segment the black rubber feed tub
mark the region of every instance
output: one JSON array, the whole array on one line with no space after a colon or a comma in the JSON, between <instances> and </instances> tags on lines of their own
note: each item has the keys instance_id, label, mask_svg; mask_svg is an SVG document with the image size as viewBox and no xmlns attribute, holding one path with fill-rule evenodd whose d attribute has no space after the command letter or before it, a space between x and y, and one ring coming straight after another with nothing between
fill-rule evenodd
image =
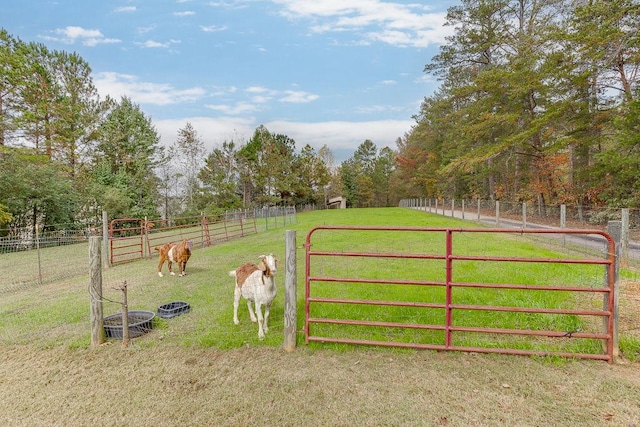
<instances>
[{"instance_id":1,"label":"black rubber feed tub","mask_svg":"<svg viewBox=\"0 0 640 427\"><path fill-rule=\"evenodd\" d=\"M129 338L135 338L144 335L153 328L153 320L155 316L155 313L147 311L128 311L128 322ZM105 333L107 338L117 338L121 339L123 336L122 313L118 313L113 315L108 316L103 319Z\"/></svg>"},{"instance_id":2,"label":"black rubber feed tub","mask_svg":"<svg viewBox=\"0 0 640 427\"><path fill-rule=\"evenodd\" d=\"M190 306L188 303L181 301L172 302L167 304L161 305L158 309L158 314L161 318L166 319L172 318L178 316L183 313L190 312Z\"/></svg>"}]
</instances>

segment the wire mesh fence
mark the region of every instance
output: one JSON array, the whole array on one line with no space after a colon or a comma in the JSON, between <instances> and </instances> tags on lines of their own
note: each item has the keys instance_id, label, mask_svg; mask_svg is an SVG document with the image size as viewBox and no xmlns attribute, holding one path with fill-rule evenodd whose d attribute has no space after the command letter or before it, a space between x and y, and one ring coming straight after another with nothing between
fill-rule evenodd
<instances>
[{"instance_id":1,"label":"wire mesh fence","mask_svg":"<svg viewBox=\"0 0 640 427\"><path fill-rule=\"evenodd\" d=\"M106 245L107 257L110 264L136 259L156 257L152 247L172 240L190 239L195 241L195 247L202 248L217 243L276 228L281 228L296 222L296 207L271 207L262 209L246 209L230 211L223 215L207 218L203 216L162 220L128 219L111 220L108 227L109 240ZM26 288L34 287L88 273L87 255L88 251L88 239L92 236L103 236L103 228L93 226L80 229L63 229L51 231L40 231L39 227L26 228L0 229L0 280L0 294ZM135 256L130 255L132 235L134 240L140 238L136 245ZM207 237L203 235L201 224L204 220L207 224Z\"/></svg>"},{"instance_id":2,"label":"wire mesh fence","mask_svg":"<svg viewBox=\"0 0 640 427\"><path fill-rule=\"evenodd\" d=\"M453 211L465 214L465 219L479 219L484 217L509 219L520 222L535 223L548 226L584 229L594 229L605 230L609 221L622 221L625 210L628 214L628 221L629 231L632 239L640 241L640 208L630 208L626 209L602 207L596 208L568 204L556 206L522 202L510 202L491 200L473 199L469 200L441 198L442 199L406 199L400 202L400 206L409 207L417 207L432 212L447 215ZM564 216L565 224L561 223Z\"/></svg>"},{"instance_id":3,"label":"wire mesh fence","mask_svg":"<svg viewBox=\"0 0 640 427\"><path fill-rule=\"evenodd\" d=\"M636 208L623 209L605 208L589 208L575 205L543 206L527 203L515 203L490 200L460 200L444 199L405 199L400 202L401 207L415 208L429 212L476 222L491 226L521 228L543 227L608 231L608 225L615 221L620 222L622 231L621 242L622 248L621 253L623 262L635 265L640 265L640 209ZM587 240L572 239L573 243L577 243L576 248L591 251L593 245ZM566 246L567 240L562 238L562 246Z\"/></svg>"},{"instance_id":4,"label":"wire mesh fence","mask_svg":"<svg viewBox=\"0 0 640 427\"><path fill-rule=\"evenodd\" d=\"M132 262L111 264L107 255L100 266L103 284L100 295L92 293L89 249L92 237L103 237L102 229L96 227L90 230L65 230L41 232L36 228L31 231L0 230L0 263L0 344L38 343L44 345L87 346L90 341L90 301L98 297L103 303L105 317L122 312L122 284L127 283L128 310L156 313L161 305L187 299L196 305L205 299L200 288L188 277L169 276L161 277L157 274L158 254L153 250ZM212 280L233 295L233 281L220 266L253 260L239 260L233 255L218 254L214 263L209 257L202 257L201 252L206 246L200 244L194 246L186 271L200 276L213 269L219 277ZM297 222L295 207L229 213L230 221L250 217L254 235L269 230L278 230ZM178 226L172 230L166 227L161 233L165 239L175 241L182 237L186 230ZM154 328L164 329L167 320L156 318L152 323ZM152 324L134 319L138 330ZM214 248L224 240L211 239L209 243ZM229 234L229 240L240 239L242 234ZM276 331L279 323L276 315L272 315ZM99 245L108 252L111 245ZM219 227L213 222L212 229Z\"/></svg>"}]
</instances>

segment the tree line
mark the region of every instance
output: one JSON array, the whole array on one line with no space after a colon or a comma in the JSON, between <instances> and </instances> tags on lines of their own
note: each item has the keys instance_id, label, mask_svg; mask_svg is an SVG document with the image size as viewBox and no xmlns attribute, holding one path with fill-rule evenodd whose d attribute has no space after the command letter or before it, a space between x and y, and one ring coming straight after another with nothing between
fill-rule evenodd
<instances>
[{"instance_id":1,"label":"tree line","mask_svg":"<svg viewBox=\"0 0 640 427\"><path fill-rule=\"evenodd\" d=\"M460 5L448 9L447 24L456 29L425 68L425 72L438 78L442 84L434 94L425 98L415 119L417 123L398 146L398 171L413 187L411 194L533 202L540 206L557 205L631 207L640 205L640 104L638 83L640 62L640 5L637 0L462 0Z\"/></svg>"},{"instance_id":2,"label":"tree line","mask_svg":"<svg viewBox=\"0 0 640 427\"><path fill-rule=\"evenodd\" d=\"M93 83L89 64L76 53L52 50L42 44L22 41L0 28L0 227L5 234L13 230L43 226L65 228L100 224L103 210L111 217L158 218L205 214L214 215L232 209L283 205L324 205L329 198L346 194L349 206L382 206L391 203L388 181L394 167L394 154L388 147L380 150L367 139L350 160L337 167L330 149L326 145L317 151L307 144L298 150L293 139L285 135L272 133L261 124L247 141L228 139L208 153L196 129L188 122L178 132L176 142L170 147L163 146L151 119L128 97L117 100L100 97Z\"/></svg>"},{"instance_id":3,"label":"tree line","mask_svg":"<svg viewBox=\"0 0 640 427\"><path fill-rule=\"evenodd\" d=\"M425 66L424 72L440 79L438 90L424 98L412 128L395 142L396 148L379 148L369 138L359 145L350 158L337 165L327 145L317 150L306 144L299 150L294 139L258 126L249 140L229 138L208 153L195 127L186 122L172 147L163 146L150 118L130 99L101 99L91 79L91 68L78 54L48 49L42 44L21 41L0 28L0 227L33 227L37 224L98 224L104 210L112 217L167 217L220 213L226 210L277 205L324 205L331 197L344 196L349 207L394 206L403 198L434 197L487 199L536 203L540 209L552 205L631 207L640 205L640 90L638 83L640 64L640 5L637 0L465 0L448 9L446 22L455 30Z\"/></svg>"}]
</instances>

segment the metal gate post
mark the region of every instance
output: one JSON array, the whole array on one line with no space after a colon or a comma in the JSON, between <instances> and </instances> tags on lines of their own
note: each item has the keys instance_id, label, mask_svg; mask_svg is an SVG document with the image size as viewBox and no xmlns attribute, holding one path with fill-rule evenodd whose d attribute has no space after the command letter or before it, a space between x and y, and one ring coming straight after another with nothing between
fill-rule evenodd
<instances>
[{"instance_id":1,"label":"metal gate post","mask_svg":"<svg viewBox=\"0 0 640 427\"><path fill-rule=\"evenodd\" d=\"M612 320L613 324L610 330L612 334L612 348L611 350L614 357L619 356L618 340L619 294L618 290L619 286L619 274L621 249L622 221L609 221L607 227L607 231L614 240L614 263L607 270L607 286L611 286L613 294L608 294L608 301L603 302L603 308L612 310ZM609 258L613 255L608 253ZM607 252L611 252L609 248ZM608 306L604 304L608 303Z\"/></svg>"},{"instance_id":2,"label":"metal gate post","mask_svg":"<svg viewBox=\"0 0 640 427\"><path fill-rule=\"evenodd\" d=\"M446 281L446 317L445 334L446 332L445 343L446 348L451 347L452 343L451 333L452 319L452 289L451 285L452 279L452 267L453 262L452 257L452 230L446 230Z\"/></svg>"}]
</instances>

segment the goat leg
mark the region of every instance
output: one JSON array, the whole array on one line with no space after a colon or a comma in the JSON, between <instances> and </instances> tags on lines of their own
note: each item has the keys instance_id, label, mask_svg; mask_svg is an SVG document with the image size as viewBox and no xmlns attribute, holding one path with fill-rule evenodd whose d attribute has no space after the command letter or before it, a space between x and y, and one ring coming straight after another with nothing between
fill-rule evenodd
<instances>
[{"instance_id":1,"label":"goat leg","mask_svg":"<svg viewBox=\"0 0 640 427\"><path fill-rule=\"evenodd\" d=\"M256 314L255 314L253 309L251 300L247 299L247 305L250 316L252 322L257 322ZM258 307L256 304L256 309L258 309Z\"/></svg>"},{"instance_id":2,"label":"goat leg","mask_svg":"<svg viewBox=\"0 0 640 427\"><path fill-rule=\"evenodd\" d=\"M265 323L265 319L263 318L261 304L256 304L256 311L258 319L258 337L260 340L264 339L265 335L265 331L264 327Z\"/></svg>"},{"instance_id":3,"label":"goat leg","mask_svg":"<svg viewBox=\"0 0 640 427\"><path fill-rule=\"evenodd\" d=\"M164 260L161 254L160 257L158 265L158 273L159 277L163 277L162 269L164 262Z\"/></svg>"},{"instance_id":4,"label":"goat leg","mask_svg":"<svg viewBox=\"0 0 640 427\"><path fill-rule=\"evenodd\" d=\"M234 301L234 308L233 321L235 325L239 325L238 313L239 303L241 296L241 290L237 287L235 288Z\"/></svg>"},{"instance_id":5,"label":"goat leg","mask_svg":"<svg viewBox=\"0 0 640 427\"><path fill-rule=\"evenodd\" d=\"M265 307L264 320L263 329L265 333L268 332L269 328L268 327L268 321L270 309L270 305L272 304L266 304Z\"/></svg>"}]
</instances>

